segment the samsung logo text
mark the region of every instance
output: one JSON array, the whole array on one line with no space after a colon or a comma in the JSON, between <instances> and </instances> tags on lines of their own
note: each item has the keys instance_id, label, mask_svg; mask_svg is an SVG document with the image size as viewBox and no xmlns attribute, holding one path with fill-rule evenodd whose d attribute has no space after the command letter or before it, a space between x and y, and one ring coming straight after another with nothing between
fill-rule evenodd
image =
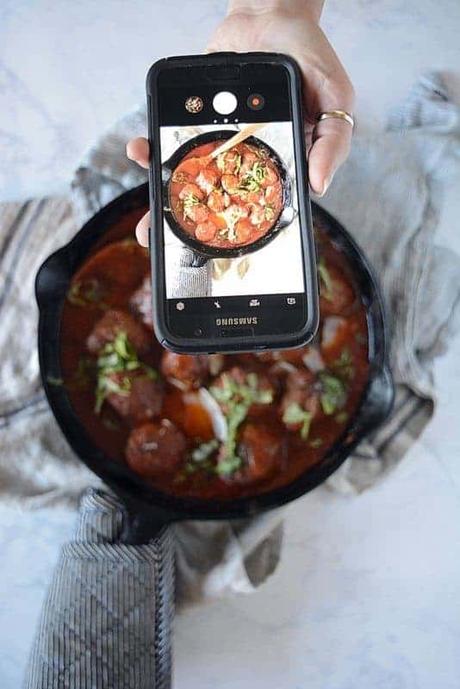
<instances>
[{"instance_id":1,"label":"samsung logo text","mask_svg":"<svg viewBox=\"0 0 460 689\"><path fill-rule=\"evenodd\" d=\"M239 317L221 318L217 318L215 322L217 326L230 326L253 325L258 325L258 316L253 316L251 317Z\"/></svg>"}]
</instances>

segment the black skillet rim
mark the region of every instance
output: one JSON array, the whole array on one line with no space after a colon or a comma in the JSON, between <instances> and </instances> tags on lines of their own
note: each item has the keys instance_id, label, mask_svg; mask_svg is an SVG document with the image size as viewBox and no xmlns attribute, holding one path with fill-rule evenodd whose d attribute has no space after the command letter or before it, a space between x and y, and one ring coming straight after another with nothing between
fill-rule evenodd
<instances>
[{"instance_id":1,"label":"black skillet rim","mask_svg":"<svg viewBox=\"0 0 460 689\"><path fill-rule=\"evenodd\" d=\"M212 519L239 518L280 506L297 498L321 484L341 465L360 441L386 418L392 407L394 391L387 360L387 332L383 302L374 275L364 254L340 223L317 205L313 208L314 216L322 219L332 238L347 255L352 264L359 272L358 281L367 313L369 337L369 381L357 410L344 431L319 464L308 469L290 484L265 493L231 500L208 500L170 496L150 486L126 466L115 462L93 443L71 407L70 401L63 386L53 383L53 379L60 378L60 316L68 285L74 272L120 215L120 210L125 213L148 205L148 185L144 184L121 195L103 208L87 222L69 243L51 255L39 269L36 280L36 294L39 307L38 343L40 369L45 393L55 418L70 446L85 464L134 509L149 513L166 522L182 519ZM375 389L381 398L373 401Z\"/></svg>"},{"instance_id":2,"label":"black skillet rim","mask_svg":"<svg viewBox=\"0 0 460 689\"><path fill-rule=\"evenodd\" d=\"M259 250L271 242L281 230L285 229L290 223L283 224L282 217L285 210L292 207L292 181L288 169L279 155L272 147L262 140L254 136L248 137L245 142L267 149L269 156L276 165L281 178L283 193L283 208L276 222L268 232L253 243L239 247L224 249L209 246L195 239L185 232L175 218L173 213L170 209L169 184L173 171L186 155L199 145L218 140L225 140L234 135L237 131L225 129L202 133L183 143L162 165L162 175L163 203L164 215L172 232L184 244L205 258L237 258Z\"/></svg>"}]
</instances>

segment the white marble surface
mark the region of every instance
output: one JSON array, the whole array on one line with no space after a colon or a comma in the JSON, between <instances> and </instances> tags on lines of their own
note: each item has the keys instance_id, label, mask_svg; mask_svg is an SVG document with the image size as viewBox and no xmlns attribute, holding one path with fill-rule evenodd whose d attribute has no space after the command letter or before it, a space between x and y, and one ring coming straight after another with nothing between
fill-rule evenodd
<instances>
[{"instance_id":1,"label":"white marble surface","mask_svg":"<svg viewBox=\"0 0 460 689\"><path fill-rule=\"evenodd\" d=\"M433 423L402 465L384 483L358 498L341 498L322 488L289 506L286 522L287 535L282 564L273 578L255 596L223 601L187 612L176 623L176 689L244 689L304 689L455 689L460 686L460 435L458 420L460 392L459 344L436 365L440 402ZM103 128L143 97L144 74L151 61L162 54L198 51L225 6L219 1L190 2L143 0L62 1L42 0L3 0L0 6L0 199L64 191L72 170L84 150ZM401 98L415 77L426 68L441 68L450 73L449 81L460 96L460 3L456 0L347 0L329 0L323 22L351 74L358 93L357 111L361 129L380 128L386 108ZM26 513L0 508L0 688L18 688L38 612L60 544L70 535L74 516L64 511ZM447 196L439 242L460 249L458 195L453 187ZM200 28L192 31L194 19Z\"/></svg>"}]
</instances>

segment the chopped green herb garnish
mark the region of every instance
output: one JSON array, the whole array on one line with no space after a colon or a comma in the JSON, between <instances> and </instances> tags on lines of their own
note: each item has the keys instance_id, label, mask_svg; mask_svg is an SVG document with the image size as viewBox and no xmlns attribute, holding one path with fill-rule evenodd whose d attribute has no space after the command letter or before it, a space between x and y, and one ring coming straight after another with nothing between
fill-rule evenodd
<instances>
[{"instance_id":1,"label":"chopped green herb garnish","mask_svg":"<svg viewBox=\"0 0 460 689\"><path fill-rule=\"evenodd\" d=\"M254 404L270 404L274 398L271 390L259 388L259 381L256 373L247 373L244 383L238 383L229 373L224 373L221 379L223 385L211 387L210 392L223 407L227 422L227 436L223 446L223 450L216 469L219 475L230 475L240 468L243 460L237 455L237 435L239 427L246 417L250 408Z\"/></svg>"},{"instance_id":2,"label":"chopped green herb garnish","mask_svg":"<svg viewBox=\"0 0 460 689\"><path fill-rule=\"evenodd\" d=\"M115 420L109 417L103 417L101 420L103 425L109 430L114 431L119 431L121 427L120 426Z\"/></svg>"},{"instance_id":3,"label":"chopped green herb garnish","mask_svg":"<svg viewBox=\"0 0 460 689\"><path fill-rule=\"evenodd\" d=\"M309 443L308 443L310 447L314 448L318 448L322 446L323 445L323 441L320 437L312 439Z\"/></svg>"},{"instance_id":4,"label":"chopped green herb garnish","mask_svg":"<svg viewBox=\"0 0 460 689\"><path fill-rule=\"evenodd\" d=\"M319 376L322 386L322 392L320 398L321 404L323 411L326 415L331 415L344 406L347 398L346 388L343 382L338 378L326 372L320 372Z\"/></svg>"},{"instance_id":5,"label":"chopped green herb garnish","mask_svg":"<svg viewBox=\"0 0 460 689\"><path fill-rule=\"evenodd\" d=\"M333 286L333 282L329 272L326 266L324 259L320 258L318 265L318 272L320 280L320 285L321 283L325 290L321 290L323 295L326 299L331 300L332 298Z\"/></svg>"},{"instance_id":6,"label":"chopped green herb garnish","mask_svg":"<svg viewBox=\"0 0 460 689\"><path fill-rule=\"evenodd\" d=\"M215 465L211 460L212 456L219 447L219 441L215 438L207 442L202 443L193 449L186 464L185 463L184 472L186 474L192 474L199 470L208 472L209 473L215 473L216 469Z\"/></svg>"},{"instance_id":7,"label":"chopped green herb garnish","mask_svg":"<svg viewBox=\"0 0 460 689\"><path fill-rule=\"evenodd\" d=\"M177 171L173 173L172 177L172 181L178 183L184 183L188 181L189 177L187 174L181 171Z\"/></svg>"},{"instance_id":8,"label":"chopped green herb garnish","mask_svg":"<svg viewBox=\"0 0 460 689\"><path fill-rule=\"evenodd\" d=\"M120 382L113 380L110 375L103 372L99 372L96 390L96 396L95 413L99 413L107 396L112 393L124 396L128 396L131 389L131 380L127 377L123 377Z\"/></svg>"},{"instance_id":9,"label":"chopped green herb garnish","mask_svg":"<svg viewBox=\"0 0 460 689\"><path fill-rule=\"evenodd\" d=\"M83 356L79 358L77 369L71 379L66 381L66 387L70 390L81 390L86 388L93 384L96 370L96 365L95 360L87 356Z\"/></svg>"},{"instance_id":10,"label":"chopped green herb garnish","mask_svg":"<svg viewBox=\"0 0 460 689\"><path fill-rule=\"evenodd\" d=\"M199 200L197 196L192 193L188 193L183 200L183 203L184 207L190 207L199 204Z\"/></svg>"},{"instance_id":11,"label":"chopped green herb garnish","mask_svg":"<svg viewBox=\"0 0 460 689\"><path fill-rule=\"evenodd\" d=\"M219 447L219 442L217 439L213 439L207 442L202 443L198 446L192 451L191 456L192 460L196 463L200 463L208 459L215 451Z\"/></svg>"},{"instance_id":12,"label":"chopped green herb garnish","mask_svg":"<svg viewBox=\"0 0 460 689\"><path fill-rule=\"evenodd\" d=\"M128 373L136 370L140 370L151 379L156 379L158 375L154 369L139 360L135 349L128 339L126 332L119 331L114 340L105 344L100 353L97 360L97 379L95 412L99 413L107 395L111 393L127 396L131 389L131 380L128 375L118 377L117 381L113 379L113 374Z\"/></svg>"},{"instance_id":13,"label":"chopped green herb garnish","mask_svg":"<svg viewBox=\"0 0 460 689\"><path fill-rule=\"evenodd\" d=\"M217 474L220 476L230 476L241 467L242 460L236 455L232 455L224 458L219 461L216 467Z\"/></svg>"},{"instance_id":14,"label":"chopped green herb garnish","mask_svg":"<svg viewBox=\"0 0 460 689\"><path fill-rule=\"evenodd\" d=\"M187 194L183 200L183 206L184 212L183 216L185 220L185 218L189 210L194 206L198 205L200 202L198 198L194 194L190 193L191 194Z\"/></svg>"},{"instance_id":15,"label":"chopped green herb garnish","mask_svg":"<svg viewBox=\"0 0 460 689\"><path fill-rule=\"evenodd\" d=\"M266 172L265 166L264 166L259 162L255 162L251 170L251 174L252 176L259 184L264 180Z\"/></svg>"},{"instance_id":16,"label":"chopped green herb garnish","mask_svg":"<svg viewBox=\"0 0 460 689\"><path fill-rule=\"evenodd\" d=\"M58 377L51 376L47 376L46 380L50 385L55 386L62 386L64 382L62 378Z\"/></svg>"},{"instance_id":17,"label":"chopped green herb garnish","mask_svg":"<svg viewBox=\"0 0 460 689\"><path fill-rule=\"evenodd\" d=\"M275 215L274 207L268 204L265 207L264 212L264 216L266 221L270 221L274 219Z\"/></svg>"},{"instance_id":18,"label":"chopped green herb garnish","mask_svg":"<svg viewBox=\"0 0 460 689\"><path fill-rule=\"evenodd\" d=\"M282 420L285 424L294 425L301 424L300 429L300 435L303 440L307 439L310 429L312 418L312 414L301 407L296 401L287 406L283 414Z\"/></svg>"},{"instance_id":19,"label":"chopped green herb garnish","mask_svg":"<svg viewBox=\"0 0 460 689\"><path fill-rule=\"evenodd\" d=\"M348 414L345 412L343 411L336 414L334 418L337 423L345 423L348 419Z\"/></svg>"},{"instance_id":20,"label":"chopped green herb garnish","mask_svg":"<svg viewBox=\"0 0 460 689\"><path fill-rule=\"evenodd\" d=\"M103 290L99 281L93 277L84 281L74 281L67 293L67 298L70 303L77 306L95 306L102 309L108 308L106 304L100 299L103 295Z\"/></svg>"},{"instance_id":21,"label":"chopped green herb garnish","mask_svg":"<svg viewBox=\"0 0 460 689\"><path fill-rule=\"evenodd\" d=\"M247 172L243 179L240 183L239 188L245 191L255 192L259 191L261 183L265 177L265 166L256 161L253 166L249 172Z\"/></svg>"},{"instance_id":22,"label":"chopped green herb garnish","mask_svg":"<svg viewBox=\"0 0 460 689\"><path fill-rule=\"evenodd\" d=\"M351 354L349 348L344 348L341 352L340 356L333 362L332 367L340 376L346 379L350 379L353 378L354 372L354 368Z\"/></svg>"}]
</instances>

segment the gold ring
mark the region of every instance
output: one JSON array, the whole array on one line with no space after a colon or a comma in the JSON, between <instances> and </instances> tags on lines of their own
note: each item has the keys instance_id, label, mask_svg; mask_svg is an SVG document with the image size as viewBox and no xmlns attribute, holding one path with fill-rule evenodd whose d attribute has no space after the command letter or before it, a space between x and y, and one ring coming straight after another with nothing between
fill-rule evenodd
<instances>
[{"instance_id":1,"label":"gold ring","mask_svg":"<svg viewBox=\"0 0 460 689\"><path fill-rule=\"evenodd\" d=\"M317 118L317 122L328 119L334 118L343 120L349 124L354 128L354 120L353 116L349 113L345 111L341 110L333 110L320 113Z\"/></svg>"}]
</instances>

